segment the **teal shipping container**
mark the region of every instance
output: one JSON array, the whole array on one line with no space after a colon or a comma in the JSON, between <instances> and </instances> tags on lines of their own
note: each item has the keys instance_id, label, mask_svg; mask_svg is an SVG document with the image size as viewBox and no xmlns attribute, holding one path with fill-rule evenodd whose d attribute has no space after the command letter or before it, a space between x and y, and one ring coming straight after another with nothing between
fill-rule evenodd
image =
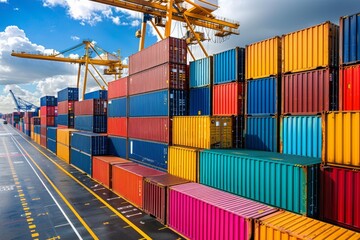
<instances>
[{"instance_id":1,"label":"teal shipping container","mask_svg":"<svg viewBox=\"0 0 360 240\"><path fill-rule=\"evenodd\" d=\"M284 116L280 118L280 152L286 154L290 154L309 157L322 158L322 120L321 116Z\"/></svg>"},{"instance_id":2,"label":"teal shipping container","mask_svg":"<svg viewBox=\"0 0 360 240\"><path fill-rule=\"evenodd\" d=\"M319 170L321 159L259 151L245 150L205 150L200 153L199 173L200 183L244 197L296 213L312 217L316 217L318 213L318 186Z\"/></svg>"},{"instance_id":3,"label":"teal shipping container","mask_svg":"<svg viewBox=\"0 0 360 240\"><path fill-rule=\"evenodd\" d=\"M190 70L189 68L190 74L190 88L194 88L210 86L212 81L212 57L208 57L208 58L199 59L190 63Z\"/></svg>"},{"instance_id":4,"label":"teal shipping container","mask_svg":"<svg viewBox=\"0 0 360 240\"><path fill-rule=\"evenodd\" d=\"M246 116L245 137L245 148L248 149L265 151L276 152L278 151L279 140L278 125L278 118L275 116L260 116L252 117Z\"/></svg>"}]
</instances>

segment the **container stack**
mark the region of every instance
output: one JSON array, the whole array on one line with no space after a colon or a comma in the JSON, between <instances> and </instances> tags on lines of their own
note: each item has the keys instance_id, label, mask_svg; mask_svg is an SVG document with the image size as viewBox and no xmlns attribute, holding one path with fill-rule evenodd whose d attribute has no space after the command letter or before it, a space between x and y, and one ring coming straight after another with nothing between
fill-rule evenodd
<instances>
[{"instance_id":1,"label":"container stack","mask_svg":"<svg viewBox=\"0 0 360 240\"><path fill-rule=\"evenodd\" d=\"M27 136L31 136L32 127L31 118L36 116L38 115L34 112L25 112L24 115L23 119L24 125L24 132Z\"/></svg>"},{"instance_id":2,"label":"container stack","mask_svg":"<svg viewBox=\"0 0 360 240\"><path fill-rule=\"evenodd\" d=\"M85 131L96 133L107 133L107 100L99 99L87 99L89 100L76 101L74 106L75 118L74 125L75 129Z\"/></svg>"},{"instance_id":3,"label":"container stack","mask_svg":"<svg viewBox=\"0 0 360 240\"><path fill-rule=\"evenodd\" d=\"M62 90L58 92L58 117L57 126L59 129L66 128L74 128L74 124L75 112L74 110L75 106L75 102L78 101L79 95L78 88L70 88L70 87Z\"/></svg>"},{"instance_id":4,"label":"container stack","mask_svg":"<svg viewBox=\"0 0 360 240\"><path fill-rule=\"evenodd\" d=\"M41 125L41 121L40 117L33 117L30 119L31 133L31 139L35 141L35 135L34 137L35 130L35 126L39 126Z\"/></svg>"},{"instance_id":5,"label":"container stack","mask_svg":"<svg viewBox=\"0 0 360 240\"><path fill-rule=\"evenodd\" d=\"M46 133L47 135L47 127L54 127L55 125L55 117L57 113L55 109L57 102L55 97L53 96L45 96L40 99L40 103L41 109L40 107L41 128L40 145L41 145L46 148L47 140Z\"/></svg>"},{"instance_id":6,"label":"container stack","mask_svg":"<svg viewBox=\"0 0 360 240\"><path fill-rule=\"evenodd\" d=\"M245 148L249 149L276 152L278 152L279 138L279 120L278 118L280 109L280 99L279 95L281 79L281 38L277 36L276 37L251 44L246 47L246 98L247 102L246 107Z\"/></svg>"},{"instance_id":7,"label":"container stack","mask_svg":"<svg viewBox=\"0 0 360 240\"><path fill-rule=\"evenodd\" d=\"M282 86L281 131L281 145L280 152L290 154L321 158L322 146L322 123L321 114L338 109L338 26L329 22L321 24L284 35L282 37Z\"/></svg>"},{"instance_id":8,"label":"container stack","mask_svg":"<svg viewBox=\"0 0 360 240\"><path fill-rule=\"evenodd\" d=\"M187 46L185 40L170 37L155 44L129 57L128 108L128 158L132 160L148 166L166 171L168 168L168 147L171 143L171 119L175 116L185 116L188 114L187 101L188 94L187 63Z\"/></svg>"},{"instance_id":9,"label":"container stack","mask_svg":"<svg viewBox=\"0 0 360 240\"><path fill-rule=\"evenodd\" d=\"M57 127L47 127L47 132L46 137L47 135L47 141L46 145L48 150L55 154L57 153Z\"/></svg>"},{"instance_id":10,"label":"container stack","mask_svg":"<svg viewBox=\"0 0 360 240\"><path fill-rule=\"evenodd\" d=\"M21 115L24 113L18 112L13 112L11 115L11 119L10 124L11 124L15 127L20 121Z\"/></svg>"},{"instance_id":11,"label":"container stack","mask_svg":"<svg viewBox=\"0 0 360 240\"><path fill-rule=\"evenodd\" d=\"M41 133L41 126L40 124L38 125L34 125L34 136L33 134L34 139L33 139L36 143L40 145Z\"/></svg>"},{"instance_id":12,"label":"container stack","mask_svg":"<svg viewBox=\"0 0 360 240\"><path fill-rule=\"evenodd\" d=\"M360 13L340 18L340 63L339 112L334 112L326 113L323 119L323 150L322 159L323 163L321 181L322 196L321 197L321 215L322 219L360 232L360 210L359 206L360 198L360 160L359 145L360 139L359 135L360 123L360 52Z\"/></svg>"},{"instance_id":13,"label":"container stack","mask_svg":"<svg viewBox=\"0 0 360 240\"><path fill-rule=\"evenodd\" d=\"M108 98L108 91L106 90L98 90L91 92L87 93L84 95L84 99L83 100L97 99L102 100L107 100Z\"/></svg>"}]
</instances>

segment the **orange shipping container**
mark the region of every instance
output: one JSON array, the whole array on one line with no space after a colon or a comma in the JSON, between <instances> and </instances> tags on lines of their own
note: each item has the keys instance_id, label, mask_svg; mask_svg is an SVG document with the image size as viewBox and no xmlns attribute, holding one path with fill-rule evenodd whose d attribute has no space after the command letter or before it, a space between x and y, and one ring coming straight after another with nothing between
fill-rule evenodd
<instances>
[{"instance_id":1,"label":"orange shipping container","mask_svg":"<svg viewBox=\"0 0 360 240\"><path fill-rule=\"evenodd\" d=\"M127 137L127 118L121 117L123 118L117 117L108 117L108 134L110 135L122 137Z\"/></svg>"},{"instance_id":2,"label":"orange shipping container","mask_svg":"<svg viewBox=\"0 0 360 240\"><path fill-rule=\"evenodd\" d=\"M239 115L243 114L244 104L244 83L229 83L227 84L221 84L213 86L213 116L228 116Z\"/></svg>"},{"instance_id":3,"label":"orange shipping container","mask_svg":"<svg viewBox=\"0 0 360 240\"><path fill-rule=\"evenodd\" d=\"M112 165L112 187L113 191L126 199L138 207L143 208L143 181L145 177L154 176L159 176L167 173L150 168L140 165L125 165L121 164L119 165Z\"/></svg>"}]
</instances>

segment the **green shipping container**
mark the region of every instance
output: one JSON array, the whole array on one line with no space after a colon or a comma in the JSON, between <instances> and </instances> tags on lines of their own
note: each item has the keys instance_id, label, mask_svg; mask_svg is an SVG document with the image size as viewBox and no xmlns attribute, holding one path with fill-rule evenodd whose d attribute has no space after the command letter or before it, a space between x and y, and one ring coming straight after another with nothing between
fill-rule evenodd
<instances>
[{"instance_id":1,"label":"green shipping container","mask_svg":"<svg viewBox=\"0 0 360 240\"><path fill-rule=\"evenodd\" d=\"M200 153L200 183L219 189L247 198L290 211L296 213L312 217L316 217L318 212L318 185L319 167L322 159L268 152L247 150L205 150Z\"/></svg>"}]
</instances>

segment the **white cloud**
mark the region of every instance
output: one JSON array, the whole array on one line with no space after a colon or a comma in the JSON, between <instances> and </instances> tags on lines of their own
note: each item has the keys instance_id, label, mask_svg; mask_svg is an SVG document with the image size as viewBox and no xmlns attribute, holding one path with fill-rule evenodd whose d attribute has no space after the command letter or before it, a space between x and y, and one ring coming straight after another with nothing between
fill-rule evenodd
<instances>
[{"instance_id":1,"label":"white cloud","mask_svg":"<svg viewBox=\"0 0 360 240\"><path fill-rule=\"evenodd\" d=\"M134 20L131 22L131 26L134 27L139 26L140 25L140 21L138 20Z\"/></svg>"},{"instance_id":2,"label":"white cloud","mask_svg":"<svg viewBox=\"0 0 360 240\"><path fill-rule=\"evenodd\" d=\"M114 24L118 25L122 24L120 22L120 17L118 16L116 17L112 17L112 20Z\"/></svg>"},{"instance_id":3,"label":"white cloud","mask_svg":"<svg viewBox=\"0 0 360 240\"><path fill-rule=\"evenodd\" d=\"M24 89L20 86L15 84L13 85L6 85L3 90L3 92L0 96L0 112L7 113L15 111L15 104L9 90L12 90L16 97L19 97L35 105L39 106L39 100L40 94L37 92L32 92Z\"/></svg>"},{"instance_id":4,"label":"white cloud","mask_svg":"<svg viewBox=\"0 0 360 240\"><path fill-rule=\"evenodd\" d=\"M75 41L77 41L81 39L77 36L71 36L70 38Z\"/></svg>"},{"instance_id":5,"label":"white cloud","mask_svg":"<svg viewBox=\"0 0 360 240\"><path fill-rule=\"evenodd\" d=\"M8 1L6 0L0 0L0 3L8 3Z\"/></svg>"},{"instance_id":6,"label":"white cloud","mask_svg":"<svg viewBox=\"0 0 360 240\"><path fill-rule=\"evenodd\" d=\"M17 8L12 9L15 11L19 11L21 9Z\"/></svg>"}]
</instances>

